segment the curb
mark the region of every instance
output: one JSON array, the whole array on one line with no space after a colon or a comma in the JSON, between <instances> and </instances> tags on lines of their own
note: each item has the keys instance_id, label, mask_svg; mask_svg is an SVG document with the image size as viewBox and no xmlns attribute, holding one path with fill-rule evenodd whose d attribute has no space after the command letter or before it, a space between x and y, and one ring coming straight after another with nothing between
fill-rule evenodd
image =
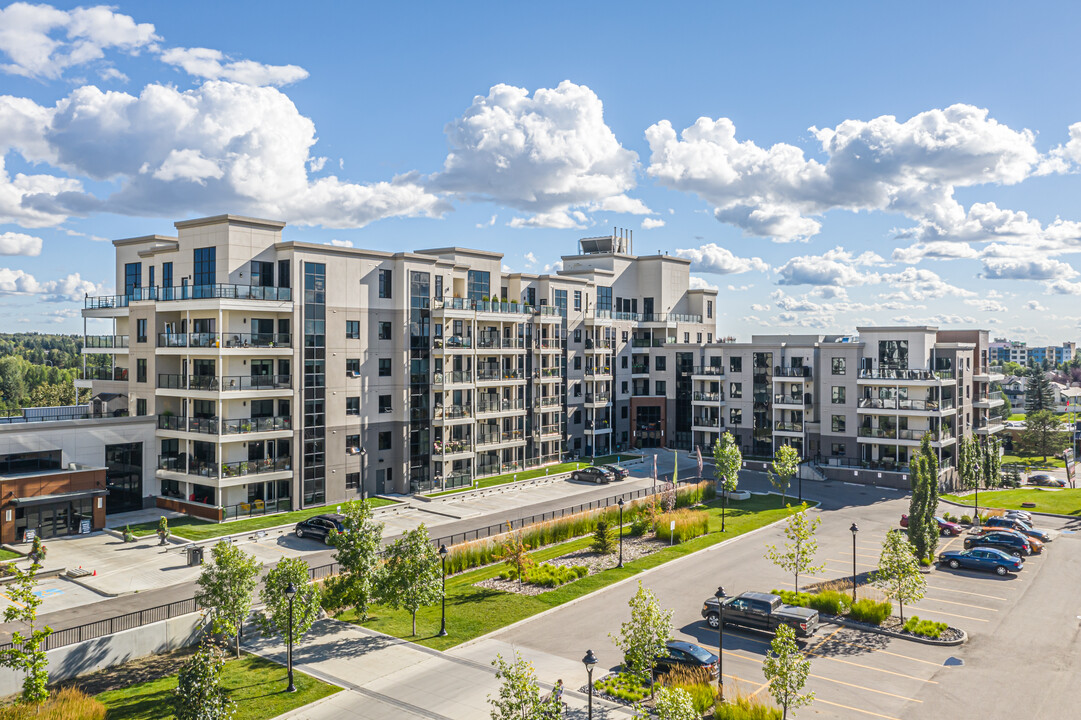
<instances>
[{"instance_id":1,"label":"curb","mask_svg":"<svg viewBox=\"0 0 1081 720\"><path fill-rule=\"evenodd\" d=\"M929 645L945 647L962 645L969 639L966 632L959 628L952 628L961 632L962 637L956 640L950 640L946 641L894 632L879 627L832 616L820 616L823 623L831 624L849 628Z\"/></svg>"},{"instance_id":2,"label":"curb","mask_svg":"<svg viewBox=\"0 0 1081 720\"><path fill-rule=\"evenodd\" d=\"M1027 508L1021 511L1037 516L1069 520L1081 520L1081 515L1068 515L1035 511ZM958 507L971 509L971 505L962 504L955 501L944 499L940 497L938 501ZM985 510L1006 510L1003 508L997 508L986 505L979 506Z\"/></svg>"}]
</instances>

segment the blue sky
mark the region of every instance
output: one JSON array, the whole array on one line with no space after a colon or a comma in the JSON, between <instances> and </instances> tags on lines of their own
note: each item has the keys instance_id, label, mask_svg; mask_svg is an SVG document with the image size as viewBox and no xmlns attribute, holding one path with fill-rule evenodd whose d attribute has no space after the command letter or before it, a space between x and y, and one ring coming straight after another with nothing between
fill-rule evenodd
<instances>
[{"instance_id":1,"label":"blue sky","mask_svg":"<svg viewBox=\"0 0 1081 720\"><path fill-rule=\"evenodd\" d=\"M745 339L755 332L847 332L862 324L936 323L946 327L986 327L994 334L1043 344L1075 339L1078 322L1071 310L1080 292L1081 212L1070 200L1080 193L1081 101L1062 81L1076 74L1077 5L982 3L680 4L632 3L327 4L190 2L0 6L0 330L80 331L81 296L113 292L111 238L171 232L173 220L229 212L287 220L286 238L393 250L452 244L503 251L512 269L540 272L574 250L576 238L632 227L637 253L667 252L691 257L696 282L720 288L720 333Z\"/></svg>"}]
</instances>

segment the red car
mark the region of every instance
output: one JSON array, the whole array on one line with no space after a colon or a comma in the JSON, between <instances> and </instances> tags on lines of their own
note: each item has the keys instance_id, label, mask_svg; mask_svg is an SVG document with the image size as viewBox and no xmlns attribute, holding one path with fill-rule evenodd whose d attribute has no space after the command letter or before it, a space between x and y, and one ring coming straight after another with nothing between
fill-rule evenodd
<instances>
[{"instance_id":1,"label":"red car","mask_svg":"<svg viewBox=\"0 0 1081 720\"><path fill-rule=\"evenodd\" d=\"M944 536L957 536L962 534L963 530L961 525L947 521L937 516L934 518L937 523L939 528L940 534ZM902 514L900 524L902 528L908 528L908 518L907 514Z\"/></svg>"}]
</instances>

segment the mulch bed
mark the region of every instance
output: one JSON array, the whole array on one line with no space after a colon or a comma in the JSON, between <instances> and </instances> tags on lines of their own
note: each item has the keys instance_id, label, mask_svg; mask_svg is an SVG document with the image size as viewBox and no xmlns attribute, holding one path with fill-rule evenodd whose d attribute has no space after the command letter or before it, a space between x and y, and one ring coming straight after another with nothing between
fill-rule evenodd
<instances>
[{"instance_id":1,"label":"mulch bed","mask_svg":"<svg viewBox=\"0 0 1081 720\"><path fill-rule=\"evenodd\" d=\"M152 655L76 678L59 682L55 687L60 688L69 686L79 688L91 696L111 690L123 689L139 683L156 680L178 673L181 667L196 651L197 647L188 647L162 654Z\"/></svg>"}]
</instances>

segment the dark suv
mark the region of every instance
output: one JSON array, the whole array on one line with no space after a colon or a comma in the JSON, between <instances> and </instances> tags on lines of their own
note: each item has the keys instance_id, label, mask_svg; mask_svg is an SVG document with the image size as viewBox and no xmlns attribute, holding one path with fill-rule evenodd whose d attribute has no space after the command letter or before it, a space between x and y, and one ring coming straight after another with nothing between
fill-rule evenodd
<instances>
[{"instance_id":1,"label":"dark suv","mask_svg":"<svg viewBox=\"0 0 1081 720\"><path fill-rule=\"evenodd\" d=\"M976 547L989 548L996 548L1018 557L1031 555L1032 550L1031 546L1026 539L1015 533L995 532L988 532L979 536L965 538L964 543L965 549Z\"/></svg>"},{"instance_id":2,"label":"dark suv","mask_svg":"<svg viewBox=\"0 0 1081 720\"><path fill-rule=\"evenodd\" d=\"M611 473L607 470L601 467L591 466L572 472L571 476L572 480L592 482L599 484L609 483L612 479Z\"/></svg>"},{"instance_id":3,"label":"dark suv","mask_svg":"<svg viewBox=\"0 0 1081 720\"><path fill-rule=\"evenodd\" d=\"M339 514L323 514L309 518L298 523L295 528L295 537L318 539L329 546L330 542L331 530L335 530L340 533L345 531L344 521L345 517Z\"/></svg>"}]
</instances>

